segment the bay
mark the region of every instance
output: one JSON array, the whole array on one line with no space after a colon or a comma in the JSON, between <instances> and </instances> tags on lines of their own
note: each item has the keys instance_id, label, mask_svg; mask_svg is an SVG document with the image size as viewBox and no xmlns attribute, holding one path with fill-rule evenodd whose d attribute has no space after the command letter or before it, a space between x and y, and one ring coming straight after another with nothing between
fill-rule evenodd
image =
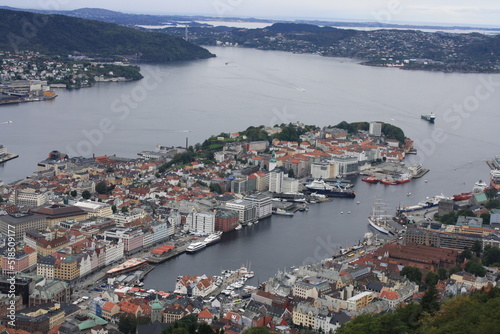
<instances>
[{"instance_id":1,"label":"bay","mask_svg":"<svg viewBox=\"0 0 500 334\"><path fill-rule=\"evenodd\" d=\"M423 179L395 187L367 184L356 179L357 200L337 199L331 202L312 206L308 213L299 213L294 217L272 217L249 229L225 235L222 242L193 255L183 255L157 267L146 279L146 286L171 290L179 274L216 274L222 269L234 269L248 263L256 273L254 280L264 280L281 267L301 264L327 255L333 247L347 246L360 240L368 229L366 218L375 195L381 194L393 209L399 204L412 206L426 197L442 193L449 195L470 190L478 179L487 180L489 171L485 161L500 153L499 117L498 108L500 104L499 75L422 72L361 66L354 60L238 48L208 48L218 56L211 59L162 65L141 65L144 80L125 83L104 83L88 89L72 90L58 90L58 97L52 101L0 107L0 123L11 120L11 124L0 124L0 143L21 156L0 166L0 179L7 183L30 175L51 150L56 149L71 155L112 155L134 157L140 151L153 149L157 144L184 146L187 137L190 145L222 132L234 132L255 125L271 126L295 121L322 126L348 121L383 121L401 127L407 136L415 140L418 155L407 159L406 164L420 163L431 170ZM420 119L420 114L436 113L436 124L430 124Z\"/></svg>"}]
</instances>

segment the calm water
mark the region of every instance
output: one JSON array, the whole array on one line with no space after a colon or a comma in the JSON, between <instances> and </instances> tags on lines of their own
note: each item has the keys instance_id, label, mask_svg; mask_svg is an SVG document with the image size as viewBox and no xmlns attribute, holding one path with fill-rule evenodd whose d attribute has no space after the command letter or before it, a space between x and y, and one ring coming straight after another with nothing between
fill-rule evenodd
<instances>
[{"instance_id":1,"label":"calm water","mask_svg":"<svg viewBox=\"0 0 500 334\"><path fill-rule=\"evenodd\" d=\"M0 140L9 150L20 154L19 158L0 166L0 181L9 182L28 176L52 149L57 149L71 155L114 154L133 158L139 151L153 149L156 144L184 145L187 136L190 144L202 141L210 135L241 130L251 125L271 125L296 121L324 126L345 121L385 121L401 127L407 136L415 140L419 154L410 161L419 162L432 170L423 179L395 187L356 182L357 200L339 199L329 203L313 205L308 213L299 213L294 217L272 217L249 229L226 235L222 242L194 255L183 255L158 267L146 279L146 286L172 290L176 276L183 274L216 274L222 269L233 269L249 262L261 282L281 267L301 264L326 255L332 245L345 246L358 241L368 229L366 220L374 195L382 194L394 209L399 203L413 205L427 196L443 193L447 195L470 190L476 181L488 178L488 168L484 161L500 153L499 115L500 85L484 84L489 80L500 83L500 75L430 73L360 66L352 60L235 48L209 48L218 58L159 66L143 65L144 80L129 83L101 84L93 88L70 91L60 89L58 98L50 102L23 104L0 108L0 123L11 120L12 124L0 124ZM437 115L436 124L432 125L420 119L420 115L431 112ZM455 105L462 106L463 114L447 111Z\"/></svg>"}]
</instances>

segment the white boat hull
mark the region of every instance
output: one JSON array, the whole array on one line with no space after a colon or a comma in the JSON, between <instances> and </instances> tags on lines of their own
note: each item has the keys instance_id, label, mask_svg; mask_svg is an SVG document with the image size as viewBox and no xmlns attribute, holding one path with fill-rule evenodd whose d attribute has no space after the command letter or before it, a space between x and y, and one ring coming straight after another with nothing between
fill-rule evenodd
<instances>
[{"instance_id":1,"label":"white boat hull","mask_svg":"<svg viewBox=\"0 0 500 334\"><path fill-rule=\"evenodd\" d=\"M383 227L378 225L379 224L374 223L371 219L368 219L370 226L371 226L379 232L388 235L389 233L389 231Z\"/></svg>"}]
</instances>

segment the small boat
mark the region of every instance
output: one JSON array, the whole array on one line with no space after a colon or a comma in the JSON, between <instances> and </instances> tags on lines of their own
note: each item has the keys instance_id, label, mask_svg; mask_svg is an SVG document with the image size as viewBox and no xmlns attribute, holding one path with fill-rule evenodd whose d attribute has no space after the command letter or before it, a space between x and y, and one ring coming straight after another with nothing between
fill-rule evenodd
<instances>
[{"instance_id":1,"label":"small boat","mask_svg":"<svg viewBox=\"0 0 500 334\"><path fill-rule=\"evenodd\" d=\"M358 200L356 204L360 204L360 202Z\"/></svg>"},{"instance_id":2,"label":"small boat","mask_svg":"<svg viewBox=\"0 0 500 334\"><path fill-rule=\"evenodd\" d=\"M235 227L235 230L241 230L242 229L242 225L241 224L237 224L239 225Z\"/></svg>"},{"instance_id":3,"label":"small boat","mask_svg":"<svg viewBox=\"0 0 500 334\"><path fill-rule=\"evenodd\" d=\"M343 214L343 211L339 212L342 214Z\"/></svg>"},{"instance_id":4,"label":"small boat","mask_svg":"<svg viewBox=\"0 0 500 334\"><path fill-rule=\"evenodd\" d=\"M350 211L346 212L349 214L352 212Z\"/></svg>"},{"instance_id":5,"label":"small boat","mask_svg":"<svg viewBox=\"0 0 500 334\"><path fill-rule=\"evenodd\" d=\"M423 119L431 123L434 123L435 121L435 116L432 112L431 114L423 115L421 115L421 119Z\"/></svg>"},{"instance_id":6,"label":"small boat","mask_svg":"<svg viewBox=\"0 0 500 334\"><path fill-rule=\"evenodd\" d=\"M411 194L411 192L407 193L407 196L410 196Z\"/></svg>"}]
</instances>

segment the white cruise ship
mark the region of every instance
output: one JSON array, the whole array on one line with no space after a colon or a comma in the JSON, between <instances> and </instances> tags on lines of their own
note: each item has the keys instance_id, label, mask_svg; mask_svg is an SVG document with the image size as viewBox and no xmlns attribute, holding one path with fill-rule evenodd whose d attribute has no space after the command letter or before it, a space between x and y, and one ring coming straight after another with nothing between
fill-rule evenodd
<instances>
[{"instance_id":1,"label":"white cruise ship","mask_svg":"<svg viewBox=\"0 0 500 334\"><path fill-rule=\"evenodd\" d=\"M193 242L187 247L186 252L189 253L194 253L206 247L208 245L204 242Z\"/></svg>"}]
</instances>

